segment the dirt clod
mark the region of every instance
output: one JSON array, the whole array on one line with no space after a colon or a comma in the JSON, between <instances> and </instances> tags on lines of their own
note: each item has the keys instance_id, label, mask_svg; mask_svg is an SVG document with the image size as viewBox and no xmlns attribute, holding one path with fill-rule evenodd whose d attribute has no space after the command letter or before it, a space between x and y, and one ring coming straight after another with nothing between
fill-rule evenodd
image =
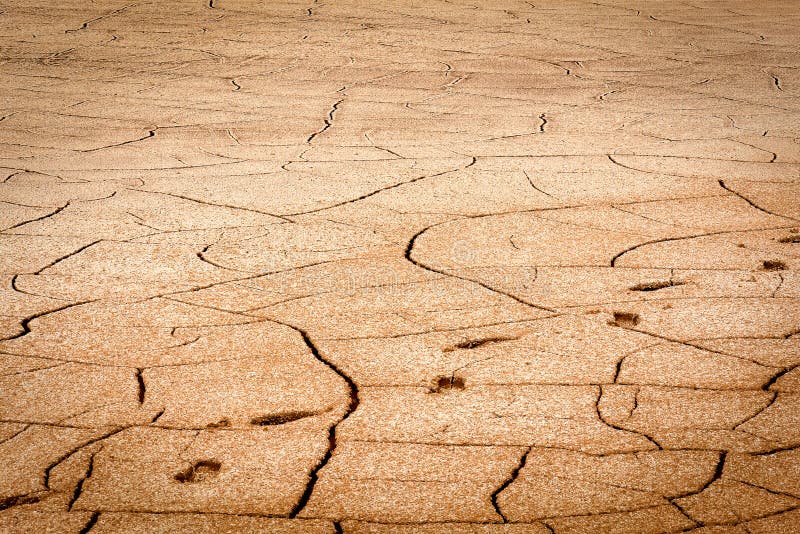
<instances>
[{"instance_id":1,"label":"dirt clod","mask_svg":"<svg viewBox=\"0 0 800 534\"><path fill-rule=\"evenodd\" d=\"M279 413L256 417L250 420L252 425L267 426L281 425L309 417L317 415L315 412L301 411L288 411Z\"/></svg>"},{"instance_id":2,"label":"dirt clod","mask_svg":"<svg viewBox=\"0 0 800 534\"><path fill-rule=\"evenodd\" d=\"M762 263L763 270L770 271L776 271L783 270L787 269L787 265L784 261L778 260L764 260Z\"/></svg>"},{"instance_id":3,"label":"dirt clod","mask_svg":"<svg viewBox=\"0 0 800 534\"><path fill-rule=\"evenodd\" d=\"M220 471L222 464L218 460L210 459L197 461L184 470L174 475L175 480L182 483L196 483L205 481L214 476Z\"/></svg>"},{"instance_id":4,"label":"dirt clod","mask_svg":"<svg viewBox=\"0 0 800 534\"><path fill-rule=\"evenodd\" d=\"M627 312L613 311L613 320L609 324L625 328L632 328L639 324L640 317L637 313Z\"/></svg>"}]
</instances>

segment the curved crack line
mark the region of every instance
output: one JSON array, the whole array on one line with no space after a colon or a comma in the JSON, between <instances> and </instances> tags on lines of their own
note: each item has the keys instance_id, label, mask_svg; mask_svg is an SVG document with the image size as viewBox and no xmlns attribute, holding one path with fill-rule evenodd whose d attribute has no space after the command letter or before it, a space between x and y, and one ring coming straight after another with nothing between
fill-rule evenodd
<instances>
[{"instance_id":1,"label":"curved crack line","mask_svg":"<svg viewBox=\"0 0 800 534\"><path fill-rule=\"evenodd\" d=\"M221 285L231 283L236 283L293 271L336 262L338 260L326 260L272 271L255 273L243 277L228 279L200 286L193 287L188 289L183 289L151 296L141 300L132 302L142 302L159 298L165 298L171 296L179 296L212 288ZM245 310L244 312L227 310L222 310L232 313L246 314L252 310ZM172 299L186 304L187 303L178 299ZM247 286L248 288L257 289L252 286ZM210 263L207 259L203 261ZM225 269L230 269L225 267L219 267Z\"/></svg>"},{"instance_id":2,"label":"curved crack line","mask_svg":"<svg viewBox=\"0 0 800 534\"><path fill-rule=\"evenodd\" d=\"M778 398L779 394L777 391L771 390L765 390L762 385L761 389L765 391L770 394L770 398L765 406L758 409L752 414L747 416L732 426L731 430L738 431L740 427L751 421L762 414L772 406ZM767 439L760 436L757 437L762 437L762 439Z\"/></svg>"},{"instance_id":3,"label":"curved crack line","mask_svg":"<svg viewBox=\"0 0 800 534\"><path fill-rule=\"evenodd\" d=\"M692 230L702 230L702 228L693 226L687 226L682 224L676 223L665 223L665 222L652 217L647 216L636 212L624 209L615 204L609 204L609 207L613 209L642 219L660 224L660 225L669 224L674 227L679 228L684 228ZM590 228L601 229L596 227L592 227ZM626 204L620 204L623 205L628 205Z\"/></svg>"},{"instance_id":4,"label":"curved crack line","mask_svg":"<svg viewBox=\"0 0 800 534\"><path fill-rule=\"evenodd\" d=\"M0 200L0 203L20 207L38 209L42 210L45 209L52 209L58 207L51 205L36 205L26 204L15 202L8 200Z\"/></svg>"},{"instance_id":5,"label":"curved crack line","mask_svg":"<svg viewBox=\"0 0 800 534\"><path fill-rule=\"evenodd\" d=\"M731 159L725 159L709 157L654 154L617 152L612 155L606 154L607 159L619 167L638 172L647 174L671 176L681 178L698 178L702 179L711 178L707 175L677 174L673 172L647 170L626 165L615 160L613 156L633 157L650 159L657 158L674 160L678 159L683 160L694 160L706 162L739 163L761 165L767 165L771 164L776 165L787 166L794 165L790 163L753 160ZM522 156L504 155L502 156L481 156L485 157L504 158L509 157L537 157L542 158L555 156ZM567 154L567 156L596 156L599 154L593 154ZM780 182L776 183L794 183L794 182ZM755 147L764 152L766 150ZM734 142L742 144L739 140ZM764 183L775 183L773 182L761 182ZM770 151L766 151L773 155Z\"/></svg>"},{"instance_id":6,"label":"curved crack line","mask_svg":"<svg viewBox=\"0 0 800 534\"><path fill-rule=\"evenodd\" d=\"M678 21L659 18L649 14L648 18L654 21L669 24L703 28L714 30L731 32L752 37L759 41L763 40L763 36L753 33L724 26L718 26L711 24L702 24Z\"/></svg>"},{"instance_id":7,"label":"curved crack line","mask_svg":"<svg viewBox=\"0 0 800 534\"><path fill-rule=\"evenodd\" d=\"M704 237L729 234L746 233L784 229L792 226L779 226L774 227L740 230L727 230L703 233L677 237L662 238L647 241L637 244L622 251L613 256L610 262L610 267L616 267L616 263L622 256L639 248L644 246L661 243L699 238ZM786 219L787 217L780 216Z\"/></svg>"},{"instance_id":8,"label":"curved crack line","mask_svg":"<svg viewBox=\"0 0 800 534\"><path fill-rule=\"evenodd\" d=\"M310 144L314 138L320 135L326 131L332 126L335 114L338 109L339 105L345 100L341 99L334 103L325 120L324 118L324 126L319 130L313 133L306 139L306 143Z\"/></svg>"},{"instance_id":9,"label":"curved crack line","mask_svg":"<svg viewBox=\"0 0 800 534\"><path fill-rule=\"evenodd\" d=\"M746 146L765 153L770 155L770 160L765 163L775 163L778 157L777 153L749 143L730 137L726 137L719 140L724 140L733 142L741 145Z\"/></svg>"},{"instance_id":10,"label":"curved crack line","mask_svg":"<svg viewBox=\"0 0 800 534\"><path fill-rule=\"evenodd\" d=\"M281 300L264 305L260 305L256 307L244 310L245 313L250 313L258 311L264 311L270 308L291 302L306 299L314 298L325 295L335 294L341 292L341 287L312 293L289 296ZM408 282L390 282L382 284L358 286L358 291L363 290L388 287L403 287L426 283L428 281L410 281ZM409 318L402 316L398 313L394 312L399 316L406 320L413 322ZM429 281L434 281L442 278L433 278ZM332 338L321 338L327 340ZM332 260L331 263L337 260Z\"/></svg>"},{"instance_id":11,"label":"curved crack line","mask_svg":"<svg viewBox=\"0 0 800 534\"><path fill-rule=\"evenodd\" d=\"M33 423L24 423L22 428L8 436L3 439L0 439L0 444L12 441L15 438L20 435L31 427ZM7 374L3 376L8 376Z\"/></svg>"},{"instance_id":12,"label":"curved crack line","mask_svg":"<svg viewBox=\"0 0 800 534\"><path fill-rule=\"evenodd\" d=\"M547 196L556 200L561 200L553 195L549 193L548 193L535 185L535 184L530 176L527 172L528 171L523 170L522 172L533 189Z\"/></svg>"},{"instance_id":13,"label":"curved crack line","mask_svg":"<svg viewBox=\"0 0 800 534\"><path fill-rule=\"evenodd\" d=\"M769 215L791 220L796 222L800 222L800 219L795 218L779 214L766 209L756 204L751 200L743 195L734 190L725 184L724 180L720 179L717 181L722 188L743 200L747 203L752 207L760 211Z\"/></svg>"},{"instance_id":14,"label":"curved crack line","mask_svg":"<svg viewBox=\"0 0 800 534\"><path fill-rule=\"evenodd\" d=\"M29 274L27 273L18 273L13 275L10 281L10 286L12 290L18 293L25 295L36 297L44 298L52 300L66 302L70 302L69 299L62 298L49 296L44 294L35 293L22 289L17 285L18 279L20 275Z\"/></svg>"},{"instance_id":15,"label":"curved crack line","mask_svg":"<svg viewBox=\"0 0 800 534\"><path fill-rule=\"evenodd\" d=\"M679 530L667 530L658 532L669 532L674 534L690 532L698 527L699 523L682 512L678 507L671 503L668 504L660 503L639 507L633 506L627 509L575 514L555 515L537 519L542 522L566 519L571 519L592 518L616 516L622 514L631 514L636 512L655 511L661 508L668 507L673 508L694 524L690 527ZM591 530L590 532L605 532ZM638 531L627 531L630 532L640 532ZM582 533L588 531L578 531Z\"/></svg>"},{"instance_id":16,"label":"curved crack line","mask_svg":"<svg viewBox=\"0 0 800 534\"><path fill-rule=\"evenodd\" d=\"M416 243L417 239L430 229L449 222L453 222L453 220L448 220L424 228L412 236L405 250L404 255L405 259L414 265L427 271L475 284L494 293L504 296L526 306L543 311L558 314L558 310L532 303L510 293L496 289L480 281L460 276L449 272L445 270L439 270L423 263L413 258L413 249ZM478 217L466 217L467 219Z\"/></svg>"},{"instance_id":17,"label":"curved crack line","mask_svg":"<svg viewBox=\"0 0 800 534\"><path fill-rule=\"evenodd\" d=\"M329 462L336 447L336 433L338 425L347 419L359 407L359 390L353 379L322 354L313 342L308 334L304 329L276 319L264 318L264 320L290 328L299 334L315 359L325 365L344 381L349 393L349 401L342 416L328 428L328 449L318 464L311 469L308 476L309 480L302 495L289 514L288 518L294 518L304 509L310 498L318 479L318 473Z\"/></svg>"},{"instance_id":18,"label":"curved crack line","mask_svg":"<svg viewBox=\"0 0 800 534\"><path fill-rule=\"evenodd\" d=\"M86 523L81 529L78 534L88 534L96 525L100 515L100 512L93 512L89 519Z\"/></svg>"},{"instance_id":19,"label":"curved crack line","mask_svg":"<svg viewBox=\"0 0 800 534\"><path fill-rule=\"evenodd\" d=\"M598 386L598 395L594 403L595 411L600 422L612 429L623 432L640 436L644 438L653 445L654 445L657 450L664 450L664 448L651 436L640 431L625 428L607 421L603 416L600 407L600 403L602 399L604 391L603 386ZM638 406L638 402L636 397L634 397L634 406L627 418L629 419Z\"/></svg>"},{"instance_id":20,"label":"curved crack line","mask_svg":"<svg viewBox=\"0 0 800 534\"><path fill-rule=\"evenodd\" d=\"M72 495L71 496L67 507L68 511L71 511L76 501L80 498L85 482L91 477L94 470L95 456L99 451L91 453L88 466L84 474L77 484Z\"/></svg>"},{"instance_id":21,"label":"curved crack line","mask_svg":"<svg viewBox=\"0 0 800 534\"><path fill-rule=\"evenodd\" d=\"M789 366L784 368L780 370L771 377L761 388L762 390L767 391L776 391L771 389L776 383L780 379L787 374L800 367L800 363L799 365Z\"/></svg>"},{"instance_id":22,"label":"curved crack line","mask_svg":"<svg viewBox=\"0 0 800 534\"><path fill-rule=\"evenodd\" d=\"M92 299L68 304L57 308L41 312L34 314L23 319L20 324L23 329L23 331L8 337L0 338L0 342L4 341L8 341L21 338L27 335L31 332L30 323L34 320L40 318L74 307L95 302L99 299Z\"/></svg>"},{"instance_id":23,"label":"curved crack line","mask_svg":"<svg viewBox=\"0 0 800 534\"><path fill-rule=\"evenodd\" d=\"M396 183L370 192L353 199L343 201L327 206L310 210L298 212L283 214L283 217L290 217L308 214L316 213L348 204L357 202L373 196L385 191L393 189L404 185L411 184L424 179L436 177L455 172L462 171L474 165L477 161L476 157L471 157L470 163L458 168L440 172L430 175L420 176L409 180Z\"/></svg>"},{"instance_id":24,"label":"curved crack line","mask_svg":"<svg viewBox=\"0 0 800 534\"><path fill-rule=\"evenodd\" d=\"M0 233L8 231L25 225L31 223L40 221L56 215L68 207L71 203L71 201L67 201L64 205L57 208L53 211L42 216L32 219L21 222L7 228L0 230Z\"/></svg>"},{"instance_id":25,"label":"curved crack line","mask_svg":"<svg viewBox=\"0 0 800 534\"><path fill-rule=\"evenodd\" d=\"M331 337L321 338L325 341L346 341L369 340L384 340L427 335L431 334L466 331L496 326L527 323L558 317L564 314L556 314L556 315L537 318L529 318L507 321L484 323L471 326L450 328L434 329L408 333L366 336Z\"/></svg>"},{"instance_id":26,"label":"curved crack line","mask_svg":"<svg viewBox=\"0 0 800 534\"><path fill-rule=\"evenodd\" d=\"M53 469L57 467L80 451L94 444L111 437L129 428L135 427L139 425L126 425L128 426L116 427L103 434L87 440L61 456L44 469L43 484L48 491L52 491L50 487L50 480ZM82 428L80 427L71 427L65 426L65 428ZM58 425L47 425L50 426L60 426Z\"/></svg>"},{"instance_id":27,"label":"curved crack line","mask_svg":"<svg viewBox=\"0 0 800 534\"><path fill-rule=\"evenodd\" d=\"M209 244L200 251L196 253L196 257L203 262L212 266L216 268L221 269L228 271L242 273L249 273L250 271L243 270L224 266L206 258L204 255L214 244Z\"/></svg>"},{"instance_id":28,"label":"curved crack line","mask_svg":"<svg viewBox=\"0 0 800 534\"><path fill-rule=\"evenodd\" d=\"M626 360L638 353L664 344L661 340L635 349L622 355L616 362L614 373L610 384L624 384L619 381L622 368Z\"/></svg>"},{"instance_id":29,"label":"curved crack line","mask_svg":"<svg viewBox=\"0 0 800 534\"><path fill-rule=\"evenodd\" d=\"M730 430L739 431L739 427L760 415L772 406L778 398L780 392L770 389L778 379L800 365L781 369L757 389L739 388L721 389L713 388L681 387L681 389L727 391L763 391L771 395L767 404L732 426ZM688 341L673 339L663 335L630 327L621 327L626 330L643 334L670 342L722 355L732 356L723 352L707 348ZM622 363L627 357L649 347L644 347L624 356L617 364L616 376L618 377ZM657 384L627 383L622 383L623 385L636 386L668 387L673 388L677 386L666 386ZM603 392L602 387L597 403L597 409L598 415L604 423L608 424L600 415L599 402ZM752 362L762 367L770 367L742 357L734 356L734 357ZM751 434L762 439L767 439L755 434ZM649 439L657 444L651 437L644 435ZM635 398L634 411L637 403ZM618 383L616 377L614 384Z\"/></svg>"},{"instance_id":30,"label":"curved crack line","mask_svg":"<svg viewBox=\"0 0 800 534\"><path fill-rule=\"evenodd\" d=\"M68 259L103 241L104 240L100 239L80 247L77 249L54 260L48 264L36 271L30 274L39 275L43 273L44 271L53 267L59 263Z\"/></svg>"},{"instance_id":31,"label":"curved crack line","mask_svg":"<svg viewBox=\"0 0 800 534\"><path fill-rule=\"evenodd\" d=\"M502 511L497 501L499 495L517 479L520 472L525 466L528 457L533 447L529 446L522 454L517 464L512 471L509 476L491 495L491 502L497 514L501 517L504 524L509 523L507 516Z\"/></svg>"},{"instance_id":32,"label":"curved crack line","mask_svg":"<svg viewBox=\"0 0 800 534\"><path fill-rule=\"evenodd\" d=\"M89 153L105 149L113 148L130 144L136 143L154 137L156 133L155 129L150 129L147 134L139 138L134 139L122 142L89 149L78 150L78 152L85 153Z\"/></svg>"},{"instance_id":33,"label":"curved crack line","mask_svg":"<svg viewBox=\"0 0 800 534\"><path fill-rule=\"evenodd\" d=\"M700 494L707 490L711 485L720 480L723 474L725 462L726 462L728 451L726 450L719 451L719 456L713 473L705 483L699 489L685 492L667 499L671 504L675 506L691 519L695 520L685 512L681 506L673 501Z\"/></svg>"},{"instance_id":34,"label":"curved crack line","mask_svg":"<svg viewBox=\"0 0 800 534\"><path fill-rule=\"evenodd\" d=\"M774 298L780 298L776 296L778 295L777 294L781 289L785 281L785 279L782 273L778 272L779 273L776 273L779 279L778 283L775 288L772 292L771 297ZM792 297L787 297L790 298Z\"/></svg>"},{"instance_id":35,"label":"curved crack line","mask_svg":"<svg viewBox=\"0 0 800 534\"><path fill-rule=\"evenodd\" d=\"M130 4L122 7L99 16L82 23L81 26L75 29L68 29L63 31L66 33L71 33L86 29L88 29L89 24L102 20L121 13L133 7L137 7L139 4Z\"/></svg>"},{"instance_id":36,"label":"curved crack line","mask_svg":"<svg viewBox=\"0 0 800 534\"><path fill-rule=\"evenodd\" d=\"M628 326L618 326L629 331L634 332L675 344L679 344L706 352L735 358L752 363L761 367L768 368L778 368L775 366L766 365L746 357L733 354L703 346L699 341L718 339L763 339L761 338L707 338L683 340L641 329ZM755 391L763 390L769 392L775 391L769 389L779 378L797 366L779 369L775 375ZM623 361L628 357L640 351L661 344L657 343L654 345L643 347L623 356L618 362L617 369L617 377ZM787 339L792 336L784 336L780 338L765 338L768 339ZM749 389L741 389L741 391L752 391ZM706 389L704 388L690 388L693 389ZM641 384L644 385L656 385L654 384ZM626 383L623 385L635 385Z\"/></svg>"},{"instance_id":37,"label":"curved crack line","mask_svg":"<svg viewBox=\"0 0 800 534\"><path fill-rule=\"evenodd\" d=\"M215 203L178 194L160 191L154 191L130 188L127 190L143 193L158 194L193 202L200 204L214 207L225 208L250 212L272 217L280 219L286 222L293 223L294 221L284 216L250 208L220 203Z\"/></svg>"}]
</instances>

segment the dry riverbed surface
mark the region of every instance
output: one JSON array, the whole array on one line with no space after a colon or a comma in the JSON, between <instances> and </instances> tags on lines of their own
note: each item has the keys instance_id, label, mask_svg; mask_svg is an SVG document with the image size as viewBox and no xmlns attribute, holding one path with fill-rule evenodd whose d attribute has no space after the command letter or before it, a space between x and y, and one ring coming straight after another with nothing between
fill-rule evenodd
<instances>
[{"instance_id":1,"label":"dry riverbed surface","mask_svg":"<svg viewBox=\"0 0 800 534\"><path fill-rule=\"evenodd\" d=\"M282 2L109 0L100 2L8 0L0 11L0 532L175 532L254 531L312 533L795 533L800 531L800 15L796 1L339 1Z\"/></svg>"}]
</instances>

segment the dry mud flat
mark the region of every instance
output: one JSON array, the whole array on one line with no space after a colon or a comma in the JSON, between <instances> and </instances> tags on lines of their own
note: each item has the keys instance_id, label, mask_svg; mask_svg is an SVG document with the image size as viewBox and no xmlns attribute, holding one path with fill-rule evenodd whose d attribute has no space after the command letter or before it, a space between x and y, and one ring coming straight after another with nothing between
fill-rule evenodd
<instances>
[{"instance_id":1,"label":"dry mud flat","mask_svg":"<svg viewBox=\"0 0 800 534\"><path fill-rule=\"evenodd\" d=\"M450 2L42 2L11 0L1 7L0 167L0 532L107 532L238 531L382 533L792 533L800 531L800 18L796 2L497 2L462 0Z\"/></svg>"}]
</instances>

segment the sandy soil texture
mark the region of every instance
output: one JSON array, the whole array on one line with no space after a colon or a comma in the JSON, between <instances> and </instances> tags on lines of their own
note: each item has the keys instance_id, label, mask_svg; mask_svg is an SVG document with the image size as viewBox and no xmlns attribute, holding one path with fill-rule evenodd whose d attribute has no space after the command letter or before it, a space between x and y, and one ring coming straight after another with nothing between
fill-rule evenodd
<instances>
[{"instance_id":1,"label":"sandy soil texture","mask_svg":"<svg viewBox=\"0 0 800 534\"><path fill-rule=\"evenodd\" d=\"M800 15L797 1L435 0L260 2L252 1L8 0L0 12L0 532L206 532L562 534L595 533L787 534L800 532Z\"/></svg>"}]
</instances>

